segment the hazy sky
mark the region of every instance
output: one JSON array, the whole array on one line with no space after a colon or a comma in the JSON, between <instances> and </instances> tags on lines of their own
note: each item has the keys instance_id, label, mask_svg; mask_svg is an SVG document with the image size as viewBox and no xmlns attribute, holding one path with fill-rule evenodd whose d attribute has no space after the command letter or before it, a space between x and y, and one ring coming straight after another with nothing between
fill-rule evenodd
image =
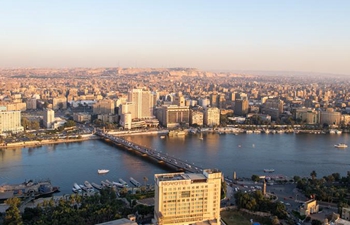
<instances>
[{"instance_id":1,"label":"hazy sky","mask_svg":"<svg viewBox=\"0 0 350 225\"><path fill-rule=\"evenodd\" d=\"M225 1L215 0L161 0L157 1L147 0L134 1L130 0L74 0L67 1L35 0L0 0L0 67L164 67L192 67L215 70L272 70L325 72L350 74L350 0L325 0L250 0L229 0Z\"/></svg>"}]
</instances>

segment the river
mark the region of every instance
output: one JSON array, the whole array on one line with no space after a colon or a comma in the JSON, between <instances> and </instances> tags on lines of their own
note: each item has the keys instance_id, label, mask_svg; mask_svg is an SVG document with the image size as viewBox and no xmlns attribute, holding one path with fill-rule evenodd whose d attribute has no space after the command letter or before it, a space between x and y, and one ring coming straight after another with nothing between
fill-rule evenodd
<instances>
[{"instance_id":1,"label":"river","mask_svg":"<svg viewBox=\"0 0 350 225\"><path fill-rule=\"evenodd\" d=\"M200 139L198 135L190 135L183 137L167 137L163 139L156 135L142 135L125 137L127 139L187 161L192 164L205 168L218 168L227 176L232 177L233 171L236 171L238 177L249 177L253 174L264 175L263 169L275 169L275 174L291 176L297 175L304 176L309 176L314 169L319 177L337 172L344 176L350 169L350 149L336 149L333 144L342 143L350 144L350 134L337 135L295 134L217 134L207 133ZM53 184L61 187L61 194L71 193L71 188L74 182L82 183L86 180L97 183L105 179L116 181L121 178L128 182L131 176L140 182L153 183L153 174L158 173L164 173L171 172L169 168L126 150L119 149L115 146L107 144L99 140L88 141L44 146L35 148L7 149L0 150L0 185L6 183L10 184L22 182L29 179L39 180L49 178ZM110 173L103 175L97 175L97 169L109 169Z\"/></svg>"}]
</instances>

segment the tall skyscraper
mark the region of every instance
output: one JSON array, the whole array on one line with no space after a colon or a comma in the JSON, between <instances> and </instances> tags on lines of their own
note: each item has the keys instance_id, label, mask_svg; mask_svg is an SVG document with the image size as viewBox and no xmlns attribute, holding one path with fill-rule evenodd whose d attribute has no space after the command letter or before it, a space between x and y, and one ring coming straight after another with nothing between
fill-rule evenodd
<instances>
[{"instance_id":1,"label":"tall skyscraper","mask_svg":"<svg viewBox=\"0 0 350 225\"><path fill-rule=\"evenodd\" d=\"M205 169L202 174L200 173L177 173L155 174L155 202L154 213L156 224L163 225L173 225L192 224L204 222L208 222L208 224L220 224L220 197L221 189L222 173L217 170Z\"/></svg>"},{"instance_id":2,"label":"tall skyscraper","mask_svg":"<svg viewBox=\"0 0 350 225\"><path fill-rule=\"evenodd\" d=\"M54 110L50 109L45 109L44 112L43 121L43 125L47 128L52 128L52 127L54 120L55 114Z\"/></svg>"},{"instance_id":3,"label":"tall skyscraper","mask_svg":"<svg viewBox=\"0 0 350 225\"><path fill-rule=\"evenodd\" d=\"M138 89L133 89L133 90L129 92L128 99L129 102L133 102L134 104L134 108L132 116L133 120L134 118L141 119L152 118L153 116L154 101L154 97L150 91L148 91L144 90L140 88Z\"/></svg>"},{"instance_id":4,"label":"tall skyscraper","mask_svg":"<svg viewBox=\"0 0 350 225\"><path fill-rule=\"evenodd\" d=\"M15 133L23 131L24 129L21 125L21 112L19 111L0 111L0 133L7 132L13 132Z\"/></svg>"}]
</instances>

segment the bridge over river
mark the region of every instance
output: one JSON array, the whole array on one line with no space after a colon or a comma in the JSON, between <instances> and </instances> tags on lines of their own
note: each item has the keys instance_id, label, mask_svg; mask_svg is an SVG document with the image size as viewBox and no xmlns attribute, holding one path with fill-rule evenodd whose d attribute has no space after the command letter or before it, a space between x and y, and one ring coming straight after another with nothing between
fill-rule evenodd
<instances>
[{"instance_id":1,"label":"bridge over river","mask_svg":"<svg viewBox=\"0 0 350 225\"><path fill-rule=\"evenodd\" d=\"M95 135L96 135L102 138L103 140L111 142L117 145L120 145L130 150L132 150L141 154L144 156L151 158L157 161L165 164L178 170L185 171L183 172L198 173L202 173L203 169L203 168L194 165L188 162L171 156L167 154L165 154L154 149L148 148L132 142L128 141L121 137L114 136L100 131L96 131Z\"/></svg>"}]
</instances>

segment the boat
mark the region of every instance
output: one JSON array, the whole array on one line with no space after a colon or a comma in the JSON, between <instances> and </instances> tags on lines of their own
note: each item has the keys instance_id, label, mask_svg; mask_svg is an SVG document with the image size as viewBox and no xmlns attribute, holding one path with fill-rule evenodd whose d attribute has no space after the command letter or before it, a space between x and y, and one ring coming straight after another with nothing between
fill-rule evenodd
<instances>
[{"instance_id":1,"label":"boat","mask_svg":"<svg viewBox=\"0 0 350 225\"><path fill-rule=\"evenodd\" d=\"M119 183L123 184L125 187L128 187L128 185L126 181L124 181L121 177L119 180Z\"/></svg>"},{"instance_id":2,"label":"boat","mask_svg":"<svg viewBox=\"0 0 350 225\"><path fill-rule=\"evenodd\" d=\"M165 138L165 135L160 135L160 138L163 139Z\"/></svg>"},{"instance_id":3,"label":"boat","mask_svg":"<svg viewBox=\"0 0 350 225\"><path fill-rule=\"evenodd\" d=\"M80 183L79 187L82 188L80 189L86 192L88 191L87 187L84 186L86 185L81 185Z\"/></svg>"},{"instance_id":4,"label":"boat","mask_svg":"<svg viewBox=\"0 0 350 225\"><path fill-rule=\"evenodd\" d=\"M271 173L275 171L275 169L264 169L264 172L269 173Z\"/></svg>"},{"instance_id":5,"label":"boat","mask_svg":"<svg viewBox=\"0 0 350 225\"><path fill-rule=\"evenodd\" d=\"M101 181L101 185L104 187L110 187L112 186L108 183L104 181Z\"/></svg>"},{"instance_id":6,"label":"boat","mask_svg":"<svg viewBox=\"0 0 350 225\"><path fill-rule=\"evenodd\" d=\"M103 169L99 169L98 172L98 174L105 174L109 172L109 170Z\"/></svg>"},{"instance_id":7,"label":"boat","mask_svg":"<svg viewBox=\"0 0 350 225\"><path fill-rule=\"evenodd\" d=\"M130 177L130 181L134 186L139 187L142 185L132 177Z\"/></svg>"},{"instance_id":8,"label":"boat","mask_svg":"<svg viewBox=\"0 0 350 225\"><path fill-rule=\"evenodd\" d=\"M335 133L338 134L342 134L342 131L340 130L336 130Z\"/></svg>"},{"instance_id":9,"label":"boat","mask_svg":"<svg viewBox=\"0 0 350 225\"><path fill-rule=\"evenodd\" d=\"M48 196L56 192L60 192L59 187L56 187L52 186L50 180L34 182L33 180L29 180L28 182L26 181L20 184L6 184L0 185L0 200L6 200L6 199L15 197L19 198L32 197L37 198L43 196Z\"/></svg>"},{"instance_id":10,"label":"boat","mask_svg":"<svg viewBox=\"0 0 350 225\"><path fill-rule=\"evenodd\" d=\"M349 146L344 143L340 143L333 146L336 148L346 148Z\"/></svg>"},{"instance_id":11,"label":"boat","mask_svg":"<svg viewBox=\"0 0 350 225\"><path fill-rule=\"evenodd\" d=\"M84 182L85 187L89 189L93 189L93 186L87 181Z\"/></svg>"},{"instance_id":12,"label":"boat","mask_svg":"<svg viewBox=\"0 0 350 225\"><path fill-rule=\"evenodd\" d=\"M119 188L122 188L127 187L127 186L121 183L117 182L113 182L115 181L111 182L113 183L113 185Z\"/></svg>"},{"instance_id":13,"label":"boat","mask_svg":"<svg viewBox=\"0 0 350 225\"><path fill-rule=\"evenodd\" d=\"M82 191L81 187L76 183L74 183L73 186L74 189L78 192Z\"/></svg>"},{"instance_id":14,"label":"boat","mask_svg":"<svg viewBox=\"0 0 350 225\"><path fill-rule=\"evenodd\" d=\"M102 186L95 183L91 183L91 184L95 189L100 190L102 189Z\"/></svg>"}]
</instances>

